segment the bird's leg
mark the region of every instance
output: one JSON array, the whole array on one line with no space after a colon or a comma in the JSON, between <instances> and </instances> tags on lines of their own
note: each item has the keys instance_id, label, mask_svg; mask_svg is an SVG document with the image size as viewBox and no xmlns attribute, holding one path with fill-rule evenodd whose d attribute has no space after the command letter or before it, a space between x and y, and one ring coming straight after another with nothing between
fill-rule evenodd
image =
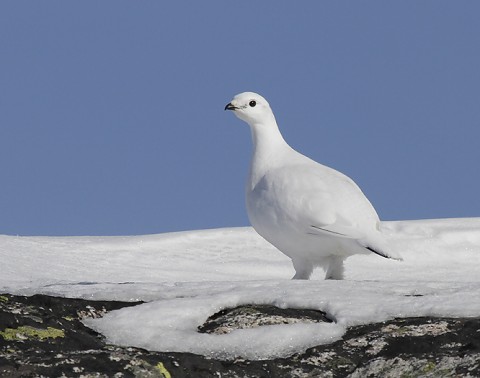
<instances>
[{"instance_id":1,"label":"bird's leg","mask_svg":"<svg viewBox=\"0 0 480 378\"><path fill-rule=\"evenodd\" d=\"M303 260L292 260L293 265L296 272L296 274L291 278L294 279L299 279L308 280L310 277L313 271L313 266L309 261Z\"/></svg>"},{"instance_id":2,"label":"bird's leg","mask_svg":"<svg viewBox=\"0 0 480 378\"><path fill-rule=\"evenodd\" d=\"M342 280L344 277L344 263L343 265L344 258L342 257L331 257L329 260L328 267L327 267L325 279Z\"/></svg>"}]
</instances>

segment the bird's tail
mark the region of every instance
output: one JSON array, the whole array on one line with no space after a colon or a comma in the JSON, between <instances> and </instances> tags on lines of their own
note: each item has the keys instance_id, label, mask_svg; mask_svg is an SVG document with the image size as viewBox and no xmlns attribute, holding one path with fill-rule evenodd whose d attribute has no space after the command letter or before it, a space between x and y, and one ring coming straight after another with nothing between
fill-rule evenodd
<instances>
[{"instance_id":1,"label":"bird's tail","mask_svg":"<svg viewBox=\"0 0 480 378\"><path fill-rule=\"evenodd\" d=\"M379 237L377 240L371 241L360 241L360 244L366 249L376 254L385 258L394 259L394 260L403 261L403 258L392 250L392 248L388 247L383 239Z\"/></svg>"}]
</instances>

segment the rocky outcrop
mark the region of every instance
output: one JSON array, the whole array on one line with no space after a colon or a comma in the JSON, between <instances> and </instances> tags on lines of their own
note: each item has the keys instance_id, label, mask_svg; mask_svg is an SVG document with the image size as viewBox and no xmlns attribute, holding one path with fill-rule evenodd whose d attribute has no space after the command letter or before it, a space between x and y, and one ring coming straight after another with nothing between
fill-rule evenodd
<instances>
[{"instance_id":1,"label":"rocky outcrop","mask_svg":"<svg viewBox=\"0 0 480 378\"><path fill-rule=\"evenodd\" d=\"M102 336L83 325L81 318L102 316L105 312L138 304L124 302L92 301L51 297L40 295L25 297L6 294L0 296L0 377L165 377L368 377L480 377L480 318L410 318L350 328L341 341L312 348L303 353L286 358L263 361L250 361L239 359L232 361L221 361L186 353L165 353L151 352L137 348L125 348L106 344ZM237 328L259 327L267 324L330 321L322 312L311 310L280 309L270 306L243 306L213 315L198 331L203 332L225 333Z\"/></svg>"}]
</instances>

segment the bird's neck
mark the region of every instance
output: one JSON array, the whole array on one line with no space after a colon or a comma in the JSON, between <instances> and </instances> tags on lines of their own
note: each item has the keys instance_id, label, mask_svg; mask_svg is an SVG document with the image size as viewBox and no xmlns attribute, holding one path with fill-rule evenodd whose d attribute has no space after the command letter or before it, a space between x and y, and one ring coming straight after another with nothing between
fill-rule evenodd
<instances>
[{"instance_id":1,"label":"bird's neck","mask_svg":"<svg viewBox=\"0 0 480 378\"><path fill-rule=\"evenodd\" d=\"M269 155L286 144L286 143L278 128L277 124L274 122L267 124L259 123L251 125L252 143L253 141L254 154L259 154L264 157Z\"/></svg>"},{"instance_id":2,"label":"bird's neck","mask_svg":"<svg viewBox=\"0 0 480 378\"><path fill-rule=\"evenodd\" d=\"M253 144L253 152L250 170L250 179L249 186L254 187L267 171L273 168L278 164L280 164L286 151L291 149L284 139L279 130L274 118L267 123L263 123L261 122L250 125Z\"/></svg>"}]
</instances>

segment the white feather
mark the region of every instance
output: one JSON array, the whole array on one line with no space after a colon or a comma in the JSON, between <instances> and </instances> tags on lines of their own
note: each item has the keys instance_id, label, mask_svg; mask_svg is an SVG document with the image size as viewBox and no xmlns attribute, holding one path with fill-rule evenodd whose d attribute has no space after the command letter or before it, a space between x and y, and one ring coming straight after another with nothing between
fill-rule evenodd
<instances>
[{"instance_id":1,"label":"white feather","mask_svg":"<svg viewBox=\"0 0 480 378\"><path fill-rule=\"evenodd\" d=\"M308 279L314 267L321 266L327 271L327 278L343 279L343 259L356 253L376 253L382 256L397 258L388 252L379 229L379 219L376 211L357 185L350 178L339 172L316 162L292 149L284 140L279 130L273 113L267 101L257 93L247 92L236 96L226 107L250 125L254 147L246 189L246 201L249 218L256 231L268 241L292 259L296 272L295 278Z\"/></svg>"}]
</instances>

